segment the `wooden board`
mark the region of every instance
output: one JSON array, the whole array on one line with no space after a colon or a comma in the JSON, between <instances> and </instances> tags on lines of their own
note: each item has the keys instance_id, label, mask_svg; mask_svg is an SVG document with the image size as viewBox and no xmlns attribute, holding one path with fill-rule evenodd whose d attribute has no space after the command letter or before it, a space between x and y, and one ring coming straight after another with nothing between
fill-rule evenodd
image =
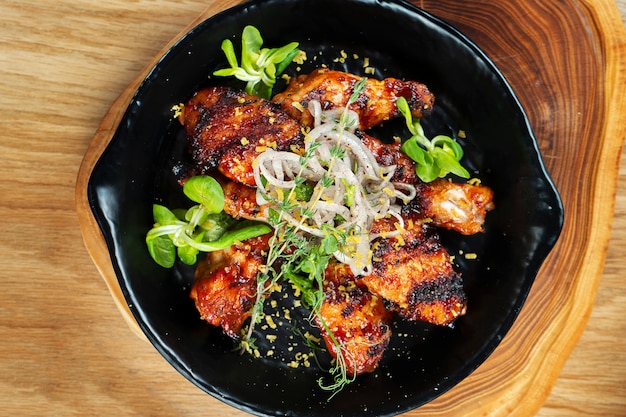
<instances>
[{"instance_id":1,"label":"wooden board","mask_svg":"<svg viewBox=\"0 0 626 417\"><path fill-rule=\"evenodd\" d=\"M562 196L566 215L562 236L539 274L526 304L512 330L495 352L476 372L452 390L433 402L410 414L475 416L531 415L540 408L582 331L590 313L601 274L609 238L620 152L626 132L626 100L622 90L625 84L626 34L614 4L609 1L568 1L550 2L533 0L525 2L481 1L462 2L444 1L416 1L415 4L451 23L467 35L491 56L515 89L530 118L547 166ZM141 335L123 300L101 236L89 209L85 191L90 172L115 130L130 98L158 55L114 103L102 122L85 156L78 175L76 190L77 210L86 246L129 325ZM220 0L212 3L184 32L206 18L237 2Z\"/></svg>"}]
</instances>

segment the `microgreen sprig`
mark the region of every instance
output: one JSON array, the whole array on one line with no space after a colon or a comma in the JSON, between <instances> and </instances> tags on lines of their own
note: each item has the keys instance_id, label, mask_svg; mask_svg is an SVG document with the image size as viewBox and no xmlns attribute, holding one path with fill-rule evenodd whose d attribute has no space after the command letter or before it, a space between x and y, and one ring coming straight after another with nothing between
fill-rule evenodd
<instances>
[{"instance_id":1,"label":"microgreen sprig","mask_svg":"<svg viewBox=\"0 0 626 417\"><path fill-rule=\"evenodd\" d=\"M250 94L255 94L263 98L269 99L277 78L292 61L299 52L298 42L292 42L280 48L262 48L263 40L258 29L249 25L243 29L241 41L242 45L241 56L241 66L239 65L233 44L228 38L223 41L221 47L231 68L220 69L214 72L214 76L234 76L238 79L247 83L245 90Z\"/></svg>"},{"instance_id":2,"label":"microgreen sprig","mask_svg":"<svg viewBox=\"0 0 626 417\"><path fill-rule=\"evenodd\" d=\"M410 108L405 98L399 97L396 103L398 109L405 118L407 126L413 136L402 144L401 150L414 161L416 162L416 173L421 180L427 183L451 173L463 178L469 178L469 173L459 162L463 156L463 149L453 138L443 135L437 135L431 141L426 137L419 119L413 120Z\"/></svg>"},{"instance_id":3,"label":"microgreen sprig","mask_svg":"<svg viewBox=\"0 0 626 417\"><path fill-rule=\"evenodd\" d=\"M228 248L237 242L271 232L271 227L266 224L251 221L237 222L223 211L224 203L224 195L220 184L213 178L209 176L196 176L188 179L183 186L183 192L190 200L199 203L186 210L182 209L172 210L160 204L153 204L154 227L146 234L146 243L151 257L160 265L169 269L174 265L177 256L184 263L190 265L195 264L199 252L209 252Z\"/></svg>"}]
</instances>

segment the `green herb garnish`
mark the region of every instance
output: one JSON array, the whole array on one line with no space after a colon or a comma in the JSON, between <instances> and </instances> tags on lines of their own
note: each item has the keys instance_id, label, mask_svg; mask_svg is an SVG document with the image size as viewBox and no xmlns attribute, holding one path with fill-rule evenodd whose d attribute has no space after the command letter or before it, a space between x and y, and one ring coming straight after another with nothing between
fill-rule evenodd
<instances>
[{"instance_id":1,"label":"green herb garnish","mask_svg":"<svg viewBox=\"0 0 626 417\"><path fill-rule=\"evenodd\" d=\"M271 97L273 87L276 82L276 79L293 60L299 51L297 42L292 42L280 48L262 48L263 40L258 30L253 26L246 26L242 33L241 67L238 62L233 44L228 38L223 41L221 47L231 67L213 72L215 76L234 76L238 79L247 83L244 91L267 99Z\"/></svg>"},{"instance_id":2,"label":"green herb garnish","mask_svg":"<svg viewBox=\"0 0 626 417\"><path fill-rule=\"evenodd\" d=\"M223 212L224 202L224 195L220 184L213 178L209 176L196 176L188 179L184 184L183 191L188 198L198 204L186 210L182 209L171 210L162 205L153 204L154 227L146 234L146 243L151 257L160 265L170 269L175 263L177 256L185 264L192 265L196 263L198 253L225 249L238 242L273 231L269 225L262 223L250 221L237 222L227 214Z\"/></svg>"},{"instance_id":3,"label":"green herb garnish","mask_svg":"<svg viewBox=\"0 0 626 417\"><path fill-rule=\"evenodd\" d=\"M253 332L255 325L259 323L262 316L264 301L279 281L284 279L291 283L299 292L302 305L311 311L310 320L317 319L334 344L336 359L329 372L333 381L329 383L322 379L318 381L321 388L332 392L331 398L353 380L347 369L346 351L327 325L319 312L325 296L323 285L324 273L328 264L336 253L345 251L349 235L356 232L352 230L340 230L327 224L321 224L317 237L305 236L304 229L306 221L315 215L315 206L322 198L324 190L333 186L337 179L325 173L315 187L305 181L304 173L317 148L321 146L321 142L312 142L299 160L299 170L294 179L294 187L282 193L282 198L274 198L268 195L264 196L274 206L269 211L268 221L274 228L274 233L269 242L269 251L264 269L257 277L257 297L252 311L250 323L242 341L242 348L246 349L254 345ZM339 141L331 148L329 161L320 161L331 173L333 164L345 156L345 148L341 146L341 135L349 127L348 107L357 100L365 85L366 78L354 85L352 94L343 112L338 119ZM294 224L285 220L286 215L300 218L299 223ZM348 205L354 198L354 189L347 193ZM309 203L309 207L305 208L300 202L304 196Z\"/></svg>"},{"instance_id":4,"label":"green herb garnish","mask_svg":"<svg viewBox=\"0 0 626 417\"><path fill-rule=\"evenodd\" d=\"M405 118L408 129L414 135L402 144L401 150L414 161L416 162L416 173L421 180L427 183L451 173L463 178L469 178L469 173L459 162L463 156L463 149L453 138L443 135L437 135L430 141L425 135L419 119L413 120L410 108L405 98L401 97L397 99L396 105Z\"/></svg>"}]
</instances>

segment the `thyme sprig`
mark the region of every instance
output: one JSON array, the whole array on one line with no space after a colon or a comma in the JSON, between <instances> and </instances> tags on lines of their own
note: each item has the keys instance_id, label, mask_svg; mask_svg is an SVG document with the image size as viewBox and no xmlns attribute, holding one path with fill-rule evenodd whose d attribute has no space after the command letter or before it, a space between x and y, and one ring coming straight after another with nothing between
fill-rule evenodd
<instances>
[{"instance_id":1,"label":"thyme sprig","mask_svg":"<svg viewBox=\"0 0 626 417\"><path fill-rule=\"evenodd\" d=\"M310 160L315 157L315 151L321 144L317 142L311 142L299 160L299 170L294 179L295 186L282 194L282 198L268 195L263 196L274 206L269 213L269 223L274 227L274 232L269 242L269 249L265 266L257 277L257 295L252 311L250 323L242 341L242 348L249 348L254 345L253 333L255 325L260 322L263 310L264 301L281 280L285 279L299 290L302 305L311 311L309 318L310 322L317 321L332 340L336 358L329 372L333 379L328 385L322 377L317 381L321 388L332 392L331 398L355 379L349 375L347 353L343 346L326 323L320 312L325 295L323 283L325 269L335 253L347 245L348 232L326 225L320 226L324 236L313 241L305 236L303 228L307 220L315 214L315 205L321 200L325 189L334 186L335 178L325 174L314 189L310 189L303 174ZM341 135L349 126L348 110L350 105L357 101L368 79L364 78L354 85L352 93L338 121L339 141L332 147L330 160L325 162L330 173L336 160L345 157L346 151L341 146ZM299 223L294 225L284 220L284 215L298 213ZM302 206L303 200L309 203L308 209Z\"/></svg>"}]
</instances>

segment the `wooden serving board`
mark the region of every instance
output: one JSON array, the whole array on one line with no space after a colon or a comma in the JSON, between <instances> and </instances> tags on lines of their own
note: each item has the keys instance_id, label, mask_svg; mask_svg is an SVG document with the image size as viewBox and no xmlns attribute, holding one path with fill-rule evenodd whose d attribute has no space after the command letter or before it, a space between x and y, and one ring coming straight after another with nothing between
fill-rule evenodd
<instances>
[{"instance_id":1,"label":"wooden serving board","mask_svg":"<svg viewBox=\"0 0 626 417\"><path fill-rule=\"evenodd\" d=\"M492 58L516 91L534 128L545 163L562 197L565 209L565 223L560 239L540 271L526 303L513 327L492 356L469 377L443 396L406 415L487 416L535 415L547 397L563 366L584 328L592 308L603 266L611 227L619 161L626 131L626 31L614 3L609 0L514 1L494 0L420 0L413 3L450 23L474 41ZM192 27L218 12L238 3L234 0L213 0L205 11L164 48L145 68L112 105L99 127L85 156L78 175L76 190L77 209L85 244L128 324L139 336L144 337L129 311L115 276L104 240L90 209L86 192L91 171L112 137L133 94L149 70L169 47Z\"/></svg>"}]
</instances>

